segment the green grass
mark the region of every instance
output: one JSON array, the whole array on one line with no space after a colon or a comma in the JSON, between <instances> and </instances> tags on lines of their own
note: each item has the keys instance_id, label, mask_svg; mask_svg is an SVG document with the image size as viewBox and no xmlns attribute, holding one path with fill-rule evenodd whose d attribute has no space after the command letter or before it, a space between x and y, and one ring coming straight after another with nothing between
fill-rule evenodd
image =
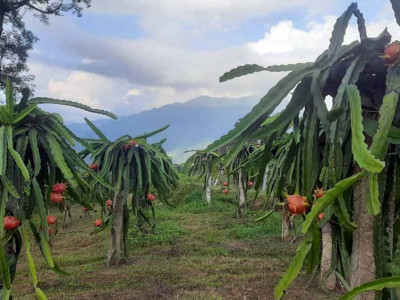
<instances>
[{"instance_id":1,"label":"green grass","mask_svg":"<svg viewBox=\"0 0 400 300\"><path fill-rule=\"evenodd\" d=\"M203 190L202 186L193 184L189 186L189 190L187 186L184 187L185 193L187 190L190 192L183 196L179 206L177 210L181 212L185 212L199 214L203 214L208 212L219 213L234 213L236 208L234 204L235 200L234 195L230 194L226 195L222 194L221 190L215 189L213 191L213 202L209 205L203 201Z\"/></svg>"},{"instance_id":2,"label":"green grass","mask_svg":"<svg viewBox=\"0 0 400 300\"><path fill-rule=\"evenodd\" d=\"M150 247L158 245L172 245L178 242L178 239L183 235L188 232L179 224L173 221L163 221L156 225L154 234L146 234L146 235L138 233L135 235L130 234L129 239L130 247L135 248L143 248Z\"/></svg>"}]
</instances>

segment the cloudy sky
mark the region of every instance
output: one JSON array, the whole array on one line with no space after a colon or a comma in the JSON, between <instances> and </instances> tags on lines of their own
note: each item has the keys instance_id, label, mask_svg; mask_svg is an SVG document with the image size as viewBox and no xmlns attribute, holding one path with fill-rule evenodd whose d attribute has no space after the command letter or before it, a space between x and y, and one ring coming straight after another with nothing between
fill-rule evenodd
<instances>
[{"instance_id":1,"label":"cloudy sky","mask_svg":"<svg viewBox=\"0 0 400 300\"><path fill-rule=\"evenodd\" d=\"M283 74L261 73L220 84L217 78L231 68L248 63L265 65L312 61L327 47L335 19L346 9L351 1L339 0L201 0L92 0L92 7L86 10L81 18L70 15L50 18L50 25L44 25L30 16L26 16L27 26L41 39L30 54L29 66L36 79L36 95L78 101L93 107L107 109L119 115L128 115L170 103L187 101L201 95L237 97L251 95L262 96ZM400 31L394 19L389 0L360 0L359 7L368 22L368 36L376 36L387 26L394 37L400 40ZM72 109L63 109L62 113L67 121L82 121L82 113ZM348 42L357 38L356 25L353 19L346 38Z\"/></svg>"}]
</instances>

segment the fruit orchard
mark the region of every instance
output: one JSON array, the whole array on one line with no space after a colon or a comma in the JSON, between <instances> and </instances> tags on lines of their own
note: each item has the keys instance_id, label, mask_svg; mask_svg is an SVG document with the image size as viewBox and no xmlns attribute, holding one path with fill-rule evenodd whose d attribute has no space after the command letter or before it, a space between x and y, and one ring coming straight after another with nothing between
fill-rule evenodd
<instances>
[{"instance_id":1,"label":"fruit orchard","mask_svg":"<svg viewBox=\"0 0 400 300\"><path fill-rule=\"evenodd\" d=\"M186 298L182 293L194 289L195 284L182 287L182 281L192 283L197 265L207 286L200 287L216 295L192 294L188 299L207 299L222 298L218 291L239 288L230 282L244 282L233 276L246 273L246 262L254 260L253 268L259 273L274 275L273 291L252 293L254 281L246 277L252 297L312 299L313 295L344 299L397 299L400 286L399 240L400 232L400 109L398 103L400 88L400 42L385 29L376 37L368 37L364 17L354 2L336 20L328 48L313 61L265 67L253 64L239 66L221 75L220 83L258 72L285 72L285 76L225 135L200 150L196 150L183 165L175 165L163 147L165 140L153 141L170 126L134 136L126 134L116 138L108 137L92 120L84 119L96 138L81 137L73 133L60 115L45 110L46 104L65 106L116 119L113 113L71 101L31 96L26 88L21 94L14 92L9 80L6 85L4 105L0 106L0 218L3 222L0 231L2 246L0 252L1 299L12 299L26 280L21 280L20 264L29 274L31 290L38 299L57 299L45 279L41 281L44 266L63 278L79 278L90 272L112 272L112 279L96 278L103 285L126 275L127 269L135 271L130 276L149 272L132 282L127 277L131 289L164 285L167 280L176 289L165 299ZM56 248L61 243L68 243L68 233L80 229L76 243L93 242L93 248L83 262L98 254L96 270L70 271L62 254L66 249ZM352 17L357 21L359 40L344 45L346 30ZM104 297L144 299L149 296L122 294L108 294ZM400 26L400 2L392 0L394 16ZM230 263L250 250L252 256L238 261L233 273ZM277 267L264 265L270 256L279 262ZM163 298L168 289L150 295L151 299ZM305 278L309 281L300 292L296 282ZM275 114L275 109L287 99L287 107ZM156 280L151 277L162 271L165 276ZM226 299L239 299L232 291ZM327 97L332 97L332 107L327 107ZM153 259L161 253L161 260L154 264ZM72 279L57 279L64 285ZM286 253L284 259L275 253ZM81 249L76 247L75 259ZM256 248L261 242L265 249ZM197 254L189 259L188 253Z\"/></svg>"}]
</instances>

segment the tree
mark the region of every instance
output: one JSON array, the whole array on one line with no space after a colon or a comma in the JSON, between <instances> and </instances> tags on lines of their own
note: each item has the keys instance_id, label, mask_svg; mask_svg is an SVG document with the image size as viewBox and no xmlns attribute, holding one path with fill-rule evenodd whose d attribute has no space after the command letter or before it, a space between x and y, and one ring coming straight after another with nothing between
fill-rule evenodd
<instances>
[{"instance_id":1,"label":"tree","mask_svg":"<svg viewBox=\"0 0 400 300\"><path fill-rule=\"evenodd\" d=\"M27 74L29 69L26 63L28 56L28 51L33 48L33 43L37 41L37 38L30 31L23 28L14 28L10 30L4 31L0 38L0 89L4 90L6 79L9 78L19 91L23 88L29 88L33 91L33 86L32 82L35 76Z\"/></svg>"},{"instance_id":2,"label":"tree","mask_svg":"<svg viewBox=\"0 0 400 300\"><path fill-rule=\"evenodd\" d=\"M101 181L99 177L89 169L87 165L72 147L77 142L83 142L77 137L65 126L61 117L57 114L44 112L37 105L46 103L68 105L103 114L116 118L113 114L103 111L94 109L74 102L44 98L29 98L29 94L25 91L21 100L17 105L9 81L7 81L6 96L6 104L0 107L0 234L2 243L0 249L1 287L2 299L9 299L11 294L11 283L15 276L18 261L23 244L34 288L39 299L46 299L38 284L33 257L30 251L29 230L37 242L48 266L54 271L61 274L67 274L58 268L51 255L49 244L51 233L47 219L49 209L53 203L62 201L60 193L58 199L51 197L55 183L62 182L68 184L68 188L63 191L64 195L73 199L85 206L90 207L80 196L89 188L79 173L84 170L88 171L89 175ZM7 217L15 221L13 226L6 226Z\"/></svg>"},{"instance_id":3,"label":"tree","mask_svg":"<svg viewBox=\"0 0 400 300\"><path fill-rule=\"evenodd\" d=\"M80 17L84 7L89 7L91 0L70 0L67 4L62 0L21 0L17 1L11 0L0 0L0 89L4 90L7 78L9 78L17 91L21 91L23 88L27 87L33 90L33 86L32 82L35 76L27 74L29 70L27 65L28 51L32 49L34 44L38 39L31 31L26 28L23 17L26 12L30 12L44 23L48 24L48 17L51 15L59 16L66 12L71 12Z\"/></svg>"},{"instance_id":4,"label":"tree","mask_svg":"<svg viewBox=\"0 0 400 300\"><path fill-rule=\"evenodd\" d=\"M310 272L321 264L321 230L329 221L332 228L324 233L332 236L333 246L328 261L332 262L328 270L323 274L323 278L333 273L344 284L349 283L358 293L362 290L383 290L378 296L388 299L395 299L395 291L382 288L399 286L399 281L390 279L393 254L398 248L398 239L393 232L399 229L398 201L400 158L398 153L400 114L397 106L400 70L398 56L388 64L382 56L392 37L385 29L376 39L367 37L365 21L355 2L336 21L328 49L313 62L288 65L264 67L257 65L247 65L236 68L224 74L219 81L229 80L239 76L262 71L284 71L290 73L279 81L241 121L229 133L210 145L206 150L212 152L230 142L236 141L226 159L228 164L249 140L264 139L270 145L290 127L295 137L288 142L288 150L277 156L280 162L271 172L274 189L280 193L286 189L292 193L298 191L313 205L302 225L303 240L300 244L291 264L275 289L275 298L281 299L292 282L305 264ZM353 14L357 20L360 39L348 45L342 45L347 26ZM286 108L274 118L267 119L273 111L292 90L291 99ZM323 186L326 195L318 199L313 197L313 189ZM398 23L400 24L400 6L397 1L392 1ZM329 112L324 100L329 95L334 99L332 108ZM374 291L357 297L361 299L374 299ZM266 169L268 158L261 163L259 174ZM271 146L264 148L266 158L271 151ZM317 222L320 213L324 213L322 220ZM257 130L264 124L264 130Z\"/></svg>"},{"instance_id":5,"label":"tree","mask_svg":"<svg viewBox=\"0 0 400 300\"><path fill-rule=\"evenodd\" d=\"M293 151L291 146L293 142L294 136L293 132L289 133L282 133L287 130L286 126L280 135L276 138L270 138L265 145L261 145L252 152L242 163L241 167L249 172L253 173L256 180L255 191L256 189L256 195L261 192L267 193L267 202L264 209L272 208L256 221L261 221L266 219L274 212L276 207L283 207L282 226L281 236L283 241L289 238L291 232L295 233L294 218L290 213L286 202L282 196L282 190L284 187L289 191L294 191L296 185L291 181L294 169L294 165L288 166L285 162L285 158ZM262 128L274 120L278 115L267 119L259 128ZM268 186L265 182L267 169L269 174ZM281 174L290 174L283 181ZM297 235L294 235L293 240L297 239ZM270 149L265 151L265 148ZM280 202L281 199L285 202Z\"/></svg>"},{"instance_id":6,"label":"tree","mask_svg":"<svg viewBox=\"0 0 400 300\"><path fill-rule=\"evenodd\" d=\"M230 167L229 174L231 174L237 187L237 217L242 217L246 214L247 204L247 192L249 187L249 183L250 179L254 177L256 171L258 171L258 167L256 167L252 164L254 156L257 156L257 154L262 152L258 150L260 145L251 142L248 146L247 143L239 152L236 157L232 162L229 167Z\"/></svg>"},{"instance_id":7,"label":"tree","mask_svg":"<svg viewBox=\"0 0 400 300\"><path fill-rule=\"evenodd\" d=\"M111 142L93 123L86 119L87 123L97 135L99 139L86 139L88 149L82 152L83 157L91 155L93 162L100 177L110 182L112 187L110 189L113 195L113 211L105 223L111 228L110 239L107 261L108 266L122 264L128 257L127 240L130 213L127 196L132 195L131 211L136 219L136 227L143 233L147 233L146 224L153 230L155 225L154 196L151 192L156 191L160 200L168 204L168 198L172 187L177 186L178 175L171 161L162 148L161 143L149 144L146 139L166 129L169 125L147 134L141 135L133 138L127 134ZM103 229L108 228L106 225Z\"/></svg>"},{"instance_id":8,"label":"tree","mask_svg":"<svg viewBox=\"0 0 400 300\"><path fill-rule=\"evenodd\" d=\"M198 174L199 178L204 177L203 199L207 204L211 204L212 188L212 176L213 170L215 166L219 166L220 156L217 152L207 152L203 150L198 150L190 157L188 159L185 164L188 171L189 176L193 175Z\"/></svg>"}]
</instances>

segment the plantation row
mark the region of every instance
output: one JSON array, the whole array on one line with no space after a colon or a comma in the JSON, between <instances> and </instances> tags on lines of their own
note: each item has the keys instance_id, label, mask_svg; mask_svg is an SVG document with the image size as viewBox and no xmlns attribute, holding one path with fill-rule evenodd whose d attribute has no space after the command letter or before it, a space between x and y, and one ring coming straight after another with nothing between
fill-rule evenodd
<instances>
[{"instance_id":1,"label":"plantation row","mask_svg":"<svg viewBox=\"0 0 400 300\"><path fill-rule=\"evenodd\" d=\"M400 41L391 43L391 36L385 28L378 37L368 38L364 19L356 4L352 4L337 20L327 49L313 62L274 66L244 65L227 72L220 78L221 82L260 71L288 72L232 130L203 150L195 152L181 169L189 174L204 178L204 202L212 203L212 185L217 186L222 180L221 193L236 191L237 217L245 217L249 205L261 193L266 194L265 214L255 221L260 222L282 210L282 238L286 240L295 232L292 242L299 239L297 252L275 289L275 298L281 300L304 266L310 274L317 274L321 288L325 291L339 289L346 292L342 299L398 299L396 287L400 287L400 277L393 275L394 259L399 249L400 219L400 151L400 116L398 102L400 87ZM128 257L127 239L129 227L133 226L143 234L153 234L156 223L154 199L169 206L169 196L178 183L178 173L162 146L165 140L150 144L147 139L168 128L164 127L150 133L134 137L125 135L111 142L89 119L84 120L97 136L95 140L78 137L65 126L61 116L41 110L38 105L50 104L67 105L116 119L114 114L69 101L37 97L29 99L29 92L23 89L20 101L7 81L5 105L0 107L0 218L5 224L1 227L0 268L3 299L10 299L12 282L16 274L20 253L23 248L38 299L48 299L38 285L34 258L31 253L31 240L35 239L50 269L62 275L68 274L58 267L51 254L51 242L57 232L58 220L48 212L53 207L62 208L65 228L71 225L71 203L79 203L87 216L96 204L101 207L100 217L95 220L93 233L109 230L108 267L124 263ZM342 44L350 19L354 16L357 21L360 40L347 45ZM271 116L275 109L288 97L289 101L284 111ZM400 25L400 4L393 0L395 15ZM296 235L295 218L302 220L300 236ZM329 95L333 100L332 108L328 110L325 100ZM255 188L255 198L248 198L249 188ZM74 147L77 142L85 148L78 153ZM135 224L128 224L134 215Z\"/></svg>"},{"instance_id":2,"label":"plantation row","mask_svg":"<svg viewBox=\"0 0 400 300\"><path fill-rule=\"evenodd\" d=\"M159 200L166 202L172 187L177 185L177 173L162 147L163 141L153 144L147 143L147 138L165 130L168 126L148 134L144 134L133 138L126 135L112 142L95 127L93 123L86 119L87 123L97 135L99 139L82 139L74 135L64 124L60 115L47 112L39 108L38 104L50 104L67 105L116 118L113 114L68 101L43 98L29 98L29 93L25 89L18 105L9 81L6 88L6 104L1 106L0 123L0 195L1 199L0 218L5 224L0 228L3 247L0 247L0 264L2 279L2 291L3 299L9 299L11 295L11 284L16 275L17 265L22 246L24 246L34 288L39 299L47 299L38 285L34 259L31 253L31 236L35 239L49 267L54 271L62 275L68 274L59 268L52 258L50 248L52 236L57 232L58 222L55 216L48 214L51 207L58 207L64 211L64 227L70 226L71 216L70 210L72 201L81 204L86 215L93 209L93 204L98 203L101 208L101 218L94 220L95 232L110 229L110 243L107 262L109 266L121 264L128 255L126 244L129 219L129 214L135 214L137 222L135 226L144 232L154 229L154 211L153 204L155 192ZM78 154L73 148L77 142L86 148ZM133 195L130 209L128 209L128 195ZM93 163L86 165L85 157L90 157Z\"/></svg>"},{"instance_id":3,"label":"plantation row","mask_svg":"<svg viewBox=\"0 0 400 300\"><path fill-rule=\"evenodd\" d=\"M237 187L237 216L243 216L250 201L246 196L249 181L255 182L255 190L266 194L265 215L256 221L262 221L283 208L282 238L287 239L291 233L296 231L294 219L300 215L302 238L294 258L275 289L275 299L281 299L304 266L309 273L318 276L321 288L325 291L340 289L348 292L342 299L398 299L396 288L400 286L400 277L393 276L394 262L399 249L400 209L400 158L399 154L400 136L400 109L397 104L400 88L400 41L390 43L392 37L385 28L378 37L368 37L364 17L354 2L336 21L328 48L313 62L264 67L254 64L237 67L219 77L221 82L257 72L289 72L260 101L248 114L238 121L233 129L202 151L197 151L189 160L190 172L205 175L204 197L207 202L211 202L210 191L212 173L226 172ZM350 19L356 17L360 40L343 46L343 41ZM397 21L400 25L400 5L398 1L391 1ZM286 108L275 115L271 115L284 99L289 99ZM332 98L332 107L328 109L326 102L327 97Z\"/></svg>"}]
</instances>

